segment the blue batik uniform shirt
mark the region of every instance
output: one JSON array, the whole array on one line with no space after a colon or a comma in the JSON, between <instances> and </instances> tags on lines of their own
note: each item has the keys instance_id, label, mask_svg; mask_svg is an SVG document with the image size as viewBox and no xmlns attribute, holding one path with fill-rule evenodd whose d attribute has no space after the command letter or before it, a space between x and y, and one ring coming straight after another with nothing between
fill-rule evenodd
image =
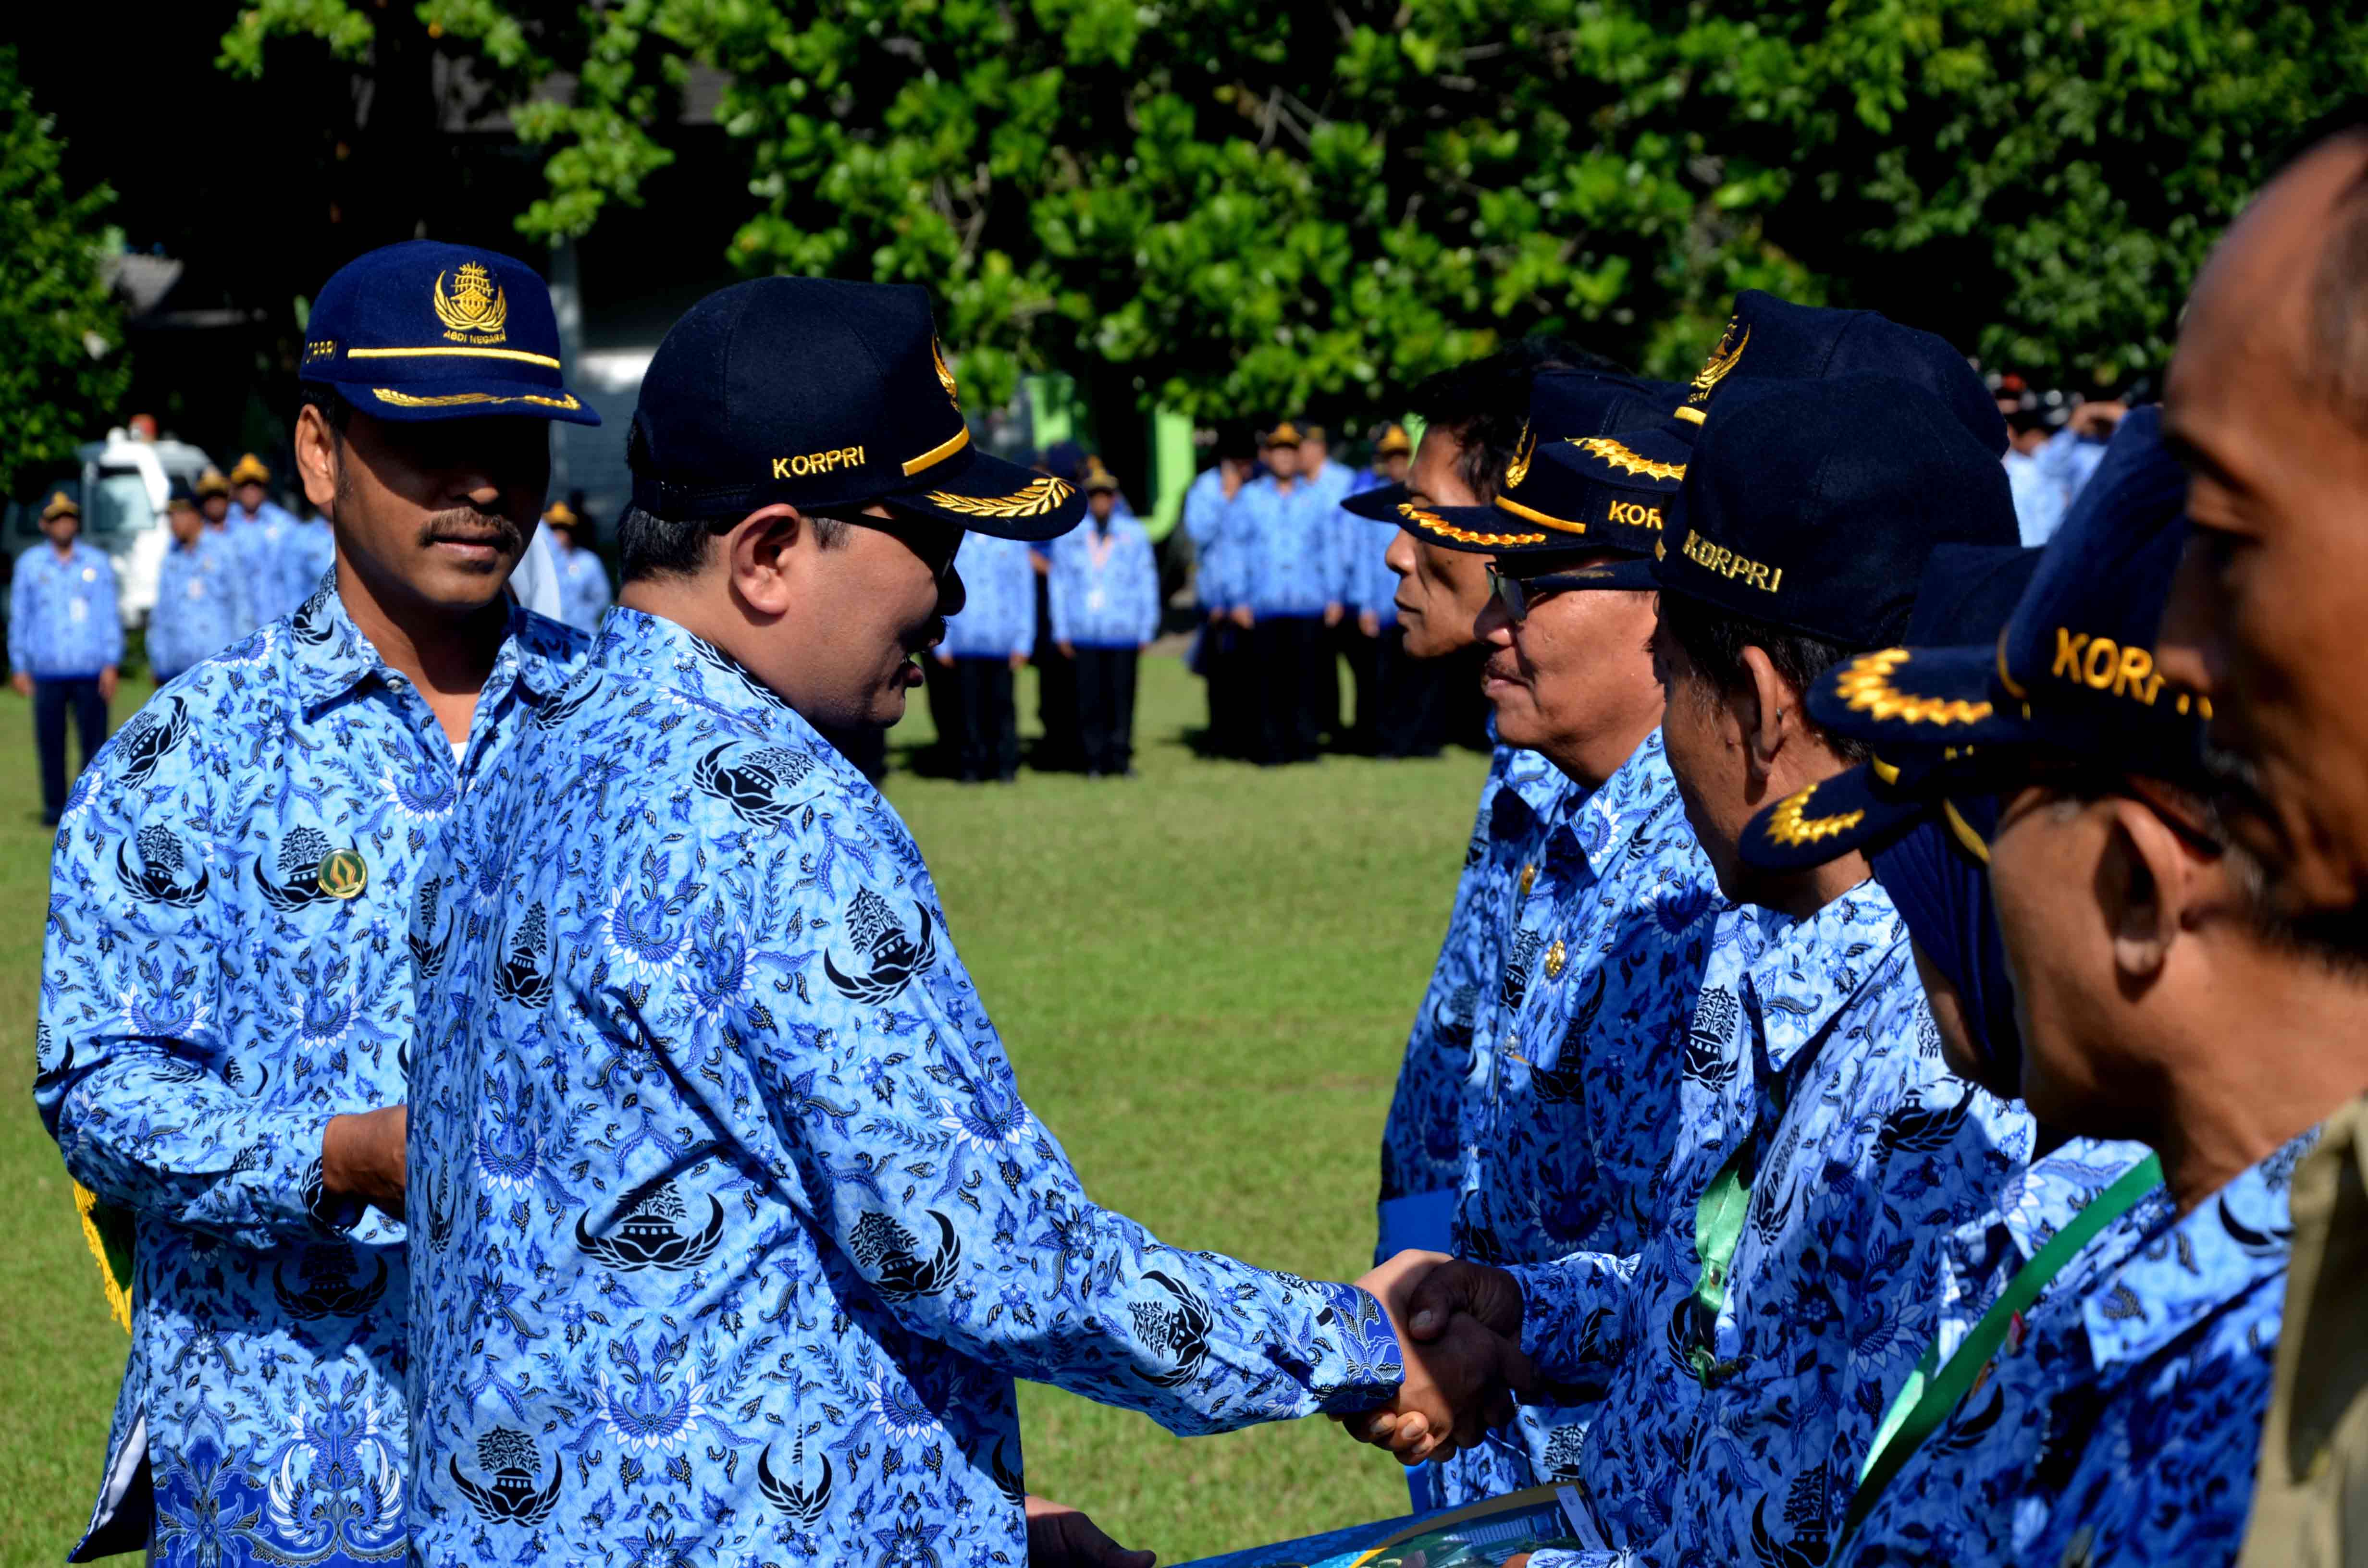
<instances>
[{"instance_id":1,"label":"blue batik uniform shirt","mask_svg":"<svg viewBox=\"0 0 2368 1568\"><path fill-rule=\"evenodd\" d=\"M1397 622L1395 597L1398 578L1386 565L1385 555L1400 530L1357 516L1336 506L1337 549L1343 602L1356 610L1375 614L1383 631ZM1359 494L1391 483L1371 470L1360 471L1345 494Z\"/></svg>"},{"instance_id":2,"label":"blue batik uniform shirt","mask_svg":"<svg viewBox=\"0 0 2368 1568\"><path fill-rule=\"evenodd\" d=\"M291 569L290 557L300 546L295 532L301 526L292 514L268 498L251 513L233 500L225 517L225 531L244 559L257 624L273 620L291 611L308 597L320 574L300 578Z\"/></svg>"},{"instance_id":3,"label":"blue batik uniform shirt","mask_svg":"<svg viewBox=\"0 0 2368 1568\"><path fill-rule=\"evenodd\" d=\"M18 555L10 589L8 651L11 670L47 679L88 678L120 662L124 645L114 570L107 553L77 538L63 559L46 540Z\"/></svg>"},{"instance_id":4,"label":"blue batik uniform shirt","mask_svg":"<svg viewBox=\"0 0 2368 1568\"><path fill-rule=\"evenodd\" d=\"M2293 1141L2180 1217L2160 1189L2102 1233L2081 1255L2078 1290L2053 1284L1995 1357L1988 1374L1894 1476L1839 1559L1857 1565L1939 1560L2115 1565L2234 1563L2243 1540L2280 1329L2291 1233L2288 1197L2293 1173L2316 1134Z\"/></svg>"},{"instance_id":5,"label":"blue batik uniform shirt","mask_svg":"<svg viewBox=\"0 0 2368 1568\"><path fill-rule=\"evenodd\" d=\"M958 550L954 564L967 595L963 609L950 619L939 651L960 658L1008 659L1015 653L1024 658L1033 653L1035 635L1035 574L1028 542L967 531Z\"/></svg>"},{"instance_id":6,"label":"blue batik uniform shirt","mask_svg":"<svg viewBox=\"0 0 2368 1568\"><path fill-rule=\"evenodd\" d=\"M1227 562L1222 527L1230 503L1224 492L1222 467L1213 466L1201 472L1189 485L1182 506L1180 524L1195 548L1196 563L1195 594L1203 611L1232 608L1236 601L1224 575Z\"/></svg>"},{"instance_id":7,"label":"blue batik uniform shirt","mask_svg":"<svg viewBox=\"0 0 2368 1568\"><path fill-rule=\"evenodd\" d=\"M170 540L160 562L156 601L146 628L145 643L149 663L161 680L170 678L237 641L258 623L249 607L247 586L237 552L226 536L203 529L192 544Z\"/></svg>"},{"instance_id":8,"label":"blue batik uniform shirt","mask_svg":"<svg viewBox=\"0 0 2368 1568\"><path fill-rule=\"evenodd\" d=\"M1050 542L1052 566L1048 581L1051 628L1055 641L1093 648L1136 648L1157 636L1159 615L1157 570L1147 534L1139 521L1114 514L1104 532L1089 517L1071 532Z\"/></svg>"},{"instance_id":9,"label":"blue batik uniform shirt","mask_svg":"<svg viewBox=\"0 0 2368 1568\"><path fill-rule=\"evenodd\" d=\"M1315 619L1338 601L1335 517L1338 499L1330 490L1299 480L1286 494L1273 475L1263 475L1240 488L1221 526L1222 547L1227 557L1224 582L1234 602L1247 605L1256 618Z\"/></svg>"},{"instance_id":10,"label":"blue batik uniform shirt","mask_svg":"<svg viewBox=\"0 0 2368 1568\"><path fill-rule=\"evenodd\" d=\"M327 582L292 619L266 627L161 689L75 783L58 830L45 945L35 1100L73 1177L136 1219L131 1342L86 1553L138 1550L151 1536L139 1460L151 1466L156 1561L180 1568L397 1562L403 1558L407 1284L403 1226L375 1210L325 1199L319 1183L322 1132L331 1117L404 1102L415 1006L407 937L423 850L543 696L556 690L583 655L583 638L517 610L476 709L463 760L410 681L380 660Z\"/></svg>"},{"instance_id":11,"label":"blue batik uniform shirt","mask_svg":"<svg viewBox=\"0 0 2368 1568\"><path fill-rule=\"evenodd\" d=\"M1686 1034L1726 903L1691 829L1656 728L1598 790L1565 789L1541 829L1534 870L1523 893L1519 872L1486 1051L1466 1116L1454 1242L1455 1255L1502 1266L1545 1263L1575 1252L1636 1256L1654 1232L1656 1184L1673 1153ZM1594 1400L1566 1389L1557 1404L1525 1406L1518 1424L1442 1466L1442 1501L1452 1506L1574 1475Z\"/></svg>"},{"instance_id":12,"label":"blue batik uniform shirt","mask_svg":"<svg viewBox=\"0 0 2368 1568\"><path fill-rule=\"evenodd\" d=\"M559 584L564 619L567 624L588 633L597 632L603 612L613 600L606 565L595 551L579 546L556 548Z\"/></svg>"},{"instance_id":13,"label":"blue batik uniform shirt","mask_svg":"<svg viewBox=\"0 0 2368 1568\"><path fill-rule=\"evenodd\" d=\"M1960 1228L1995 1214L2018 1186L2034 1133L2027 1115L1949 1074L1909 957L1905 929L1881 887L1868 881L1802 921L1747 906L1733 938L1714 944L1684 1049L1674 1154L1649 1195L1657 1210L1642 1256L1582 1254L1513 1269L1525 1292L1524 1345L1552 1383L1610 1389L1588 1433L1575 1485L1610 1553L1541 1555L1539 1568L1578 1562L1821 1562L1833 1542L1882 1414L1941 1326L1952 1277L1947 1245ZM1740 1234L1715 1311L1698 1295L1697 1210L1721 1169L1740 1153L1750 1179Z\"/></svg>"},{"instance_id":14,"label":"blue batik uniform shirt","mask_svg":"<svg viewBox=\"0 0 2368 1568\"><path fill-rule=\"evenodd\" d=\"M1363 1293L1170 1247L1088 1199L1056 1140L1022 1101L916 845L888 802L791 710L721 653L669 622L612 609L586 676L541 716L492 788L458 822L416 941L430 994L410 1087L413 1283L415 1560L435 1567L507 1562L1024 1563L1023 1472L1013 1380L1021 1376L1146 1413L1180 1434L1372 1405L1398 1385L1397 1343Z\"/></svg>"}]
</instances>

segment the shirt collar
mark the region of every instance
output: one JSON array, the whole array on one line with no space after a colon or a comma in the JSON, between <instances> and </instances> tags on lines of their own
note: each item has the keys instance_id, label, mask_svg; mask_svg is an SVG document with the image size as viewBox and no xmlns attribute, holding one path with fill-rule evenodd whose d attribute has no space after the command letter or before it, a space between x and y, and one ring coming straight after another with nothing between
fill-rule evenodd
<instances>
[{"instance_id":1,"label":"shirt collar","mask_svg":"<svg viewBox=\"0 0 2368 1568\"><path fill-rule=\"evenodd\" d=\"M609 610L592 656L594 665L611 674L661 683L675 699L743 732L791 735L803 744L832 750L793 709L729 653L672 621L619 605Z\"/></svg>"},{"instance_id":2,"label":"shirt collar","mask_svg":"<svg viewBox=\"0 0 2368 1568\"><path fill-rule=\"evenodd\" d=\"M2074 1138L2018 1171L1992 1208L1955 1229L1944 1248L1952 1304L1970 1304L1975 1312L2102 1191L2149 1153L2136 1142ZM2157 1230L2169 1213L2168 1200L2158 1187L2087 1249L2104 1247L2112 1236L2135 1237ZM2072 1278L2083 1264L2076 1258L2058 1278Z\"/></svg>"},{"instance_id":3,"label":"shirt collar","mask_svg":"<svg viewBox=\"0 0 2368 1568\"><path fill-rule=\"evenodd\" d=\"M2177 1220L2157 1230L2105 1288L2088 1292L2080 1306L2094 1363L2100 1369L2143 1362L2217 1309L2280 1278L2287 1269L2294 1235L2288 1203L2294 1169L2317 1140L2316 1129L2291 1141Z\"/></svg>"},{"instance_id":4,"label":"shirt collar","mask_svg":"<svg viewBox=\"0 0 2368 1568\"><path fill-rule=\"evenodd\" d=\"M1756 1005L1767 1070L1779 1074L1847 1007L1885 973L1888 960L1901 953L1907 939L1905 926L1881 886L1870 878L1806 918L1787 923L1784 916L1761 910L1768 945L1748 964L1744 978Z\"/></svg>"},{"instance_id":5,"label":"shirt collar","mask_svg":"<svg viewBox=\"0 0 2368 1568\"><path fill-rule=\"evenodd\" d=\"M336 590L334 569L290 619L286 630L268 629L267 635L287 637L291 652L294 684L308 712L343 697L372 677L388 683L395 675L352 619ZM498 699L515 683L538 699L554 693L570 676L575 633L531 614L513 600L509 604L504 638L479 699Z\"/></svg>"}]
</instances>

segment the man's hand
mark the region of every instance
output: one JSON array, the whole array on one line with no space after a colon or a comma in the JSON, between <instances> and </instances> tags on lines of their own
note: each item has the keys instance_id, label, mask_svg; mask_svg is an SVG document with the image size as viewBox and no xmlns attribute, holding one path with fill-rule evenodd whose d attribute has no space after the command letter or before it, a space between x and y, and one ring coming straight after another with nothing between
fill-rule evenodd
<instances>
[{"instance_id":1,"label":"man's hand","mask_svg":"<svg viewBox=\"0 0 2368 1568\"><path fill-rule=\"evenodd\" d=\"M1388 1449L1405 1463L1415 1464L1477 1445L1484 1431L1505 1425L1514 1415L1513 1393L1528 1392L1534 1373L1519 1347L1519 1293L1511 1290L1510 1334L1494 1325L1507 1321L1501 1293L1492 1290L1484 1303L1475 1287L1455 1283L1456 1272L1473 1268L1439 1253L1402 1252L1358 1282L1381 1303L1396 1331L1406 1360L1405 1379L1396 1400L1383 1410L1340 1418L1345 1428L1358 1439ZM1451 1275L1447 1286L1425 1295L1422 1285L1443 1270ZM1490 1318L1462 1308L1467 1299L1488 1307Z\"/></svg>"},{"instance_id":2,"label":"man's hand","mask_svg":"<svg viewBox=\"0 0 2368 1568\"><path fill-rule=\"evenodd\" d=\"M111 704L116 695L119 682L119 668L109 665L101 670L97 677L97 687L103 702Z\"/></svg>"},{"instance_id":3,"label":"man's hand","mask_svg":"<svg viewBox=\"0 0 2368 1568\"><path fill-rule=\"evenodd\" d=\"M954 654L949 651L940 649L934 653L937 660L945 668L952 668L957 661Z\"/></svg>"},{"instance_id":4,"label":"man's hand","mask_svg":"<svg viewBox=\"0 0 2368 1568\"><path fill-rule=\"evenodd\" d=\"M1221 623L1228 619L1228 611L1223 608L1218 607L1210 608L1207 619L1209 623L1212 625Z\"/></svg>"},{"instance_id":5,"label":"man's hand","mask_svg":"<svg viewBox=\"0 0 2368 1568\"><path fill-rule=\"evenodd\" d=\"M1156 1559L1152 1551L1124 1550L1104 1533L1081 1511L1030 1494L1025 1498L1030 1568L1150 1568Z\"/></svg>"},{"instance_id":6,"label":"man's hand","mask_svg":"<svg viewBox=\"0 0 2368 1568\"><path fill-rule=\"evenodd\" d=\"M1254 626L1254 616L1250 608L1245 605L1235 608L1231 613L1233 620L1237 627L1247 630Z\"/></svg>"},{"instance_id":7,"label":"man's hand","mask_svg":"<svg viewBox=\"0 0 2368 1568\"><path fill-rule=\"evenodd\" d=\"M28 673L19 670L11 673L10 681L11 688L19 696L28 698L31 697L33 690L33 681Z\"/></svg>"},{"instance_id":8,"label":"man's hand","mask_svg":"<svg viewBox=\"0 0 2368 1568\"><path fill-rule=\"evenodd\" d=\"M1008 660L1009 668L1016 673L1025 667L1029 661L1029 654L1016 650L1008 653Z\"/></svg>"},{"instance_id":9,"label":"man's hand","mask_svg":"<svg viewBox=\"0 0 2368 1568\"><path fill-rule=\"evenodd\" d=\"M1380 634L1381 625L1377 612L1371 610L1363 610L1359 614L1359 627L1361 633L1368 638L1376 637Z\"/></svg>"},{"instance_id":10,"label":"man's hand","mask_svg":"<svg viewBox=\"0 0 2368 1568\"><path fill-rule=\"evenodd\" d=\"M1324 623L1326 628L1337 627L1345 615L1345 607L1338 602L1327 603L1324 615Z\"/></svg>"},{"instance_id":11,"label":"man's hand","mask_svg":"<svg viewBox=\"0 0 2368 1568\"><path fill-rule=\"evenodd\" d=\"M398 1105L332 1118L324 1130L322 1153L323 1185L329 1193L360 1199L399 1221L404 1215L406 1180L405 1142L407 1129L406 1107Z\"/></svg>"},{"instance_id":12,"label":"man's hand","mask_svg":"<svg viewBox=\"0 0 2368 1568\"><path fill-rule=\"evenodd\" d=\"M1075 648L1072 641L1066 639L1057 640L1056 645L1062 656L1065 658L1075 658Z\"/></svg>"}]
</instances>

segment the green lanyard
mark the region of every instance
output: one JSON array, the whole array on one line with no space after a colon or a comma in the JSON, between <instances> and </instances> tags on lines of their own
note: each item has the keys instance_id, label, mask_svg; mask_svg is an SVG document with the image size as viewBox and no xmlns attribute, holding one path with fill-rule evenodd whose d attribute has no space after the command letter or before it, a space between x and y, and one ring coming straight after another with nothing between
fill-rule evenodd
<instances>
[{"instance_id":1,"label":"green lanyard","mask_svg":"<svg viewBox=\"0 0 2368 1568\"><path fill-rule=\"evenodd\" d=\"M1939 1426L1971 1389L2004 1341L2012 1320L2031 1307L2046 1286L2095 1236L2162 1183L2158 1158L2150 1154L2112 1183L2037 1252L2020 1270L1935 1378L1939 1345L1930 1346L1884 1416L1850 1506L1837 1547L1849 1539L1872 1508L1886 1484L1931 1432Z\"/></svg>"},{"instance_id":2,"label":"green lanyard","mask_svg":"<svg viewBox=\"0 0 2368 1568\"><path fill-rule=\"evenodd\" d=\"M1698 1204L1695 1239L1699 1266L1698 1283L1692 1298L1697 1307L1696 1321L1709 1326L1711 1335L1725 1301L1733 1257L1739 1243L1749 1199L1749 1186L1743 1173L1744 1156L1740 1153L1719 1170ZM1713 1345L1691 1346L1687 1357L1703 1387L1710 1387L1717 1364Z\"/></svg>"}]
</instances>

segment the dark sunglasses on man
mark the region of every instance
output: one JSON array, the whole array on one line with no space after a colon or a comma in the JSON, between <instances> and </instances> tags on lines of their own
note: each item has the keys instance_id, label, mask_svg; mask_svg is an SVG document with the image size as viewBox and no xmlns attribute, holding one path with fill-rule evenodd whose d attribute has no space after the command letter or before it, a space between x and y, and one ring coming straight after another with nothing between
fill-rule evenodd
<instances>
[{"instance_id":1,"label":"dark sunglasses on man","mask_svg":"<svg viewBox=\"0 0 2368 1568\"><path fill-rule=\"evenodd\" d=\"M1504 607L1512 625L1519 626L1524 623L1531 605L1556 592L1588 586L1592 580L1577 573L1558 573L1525 577L1506 574L1491 564L1486 570L1492 597Z\"/></svg>"}]
</instances>

